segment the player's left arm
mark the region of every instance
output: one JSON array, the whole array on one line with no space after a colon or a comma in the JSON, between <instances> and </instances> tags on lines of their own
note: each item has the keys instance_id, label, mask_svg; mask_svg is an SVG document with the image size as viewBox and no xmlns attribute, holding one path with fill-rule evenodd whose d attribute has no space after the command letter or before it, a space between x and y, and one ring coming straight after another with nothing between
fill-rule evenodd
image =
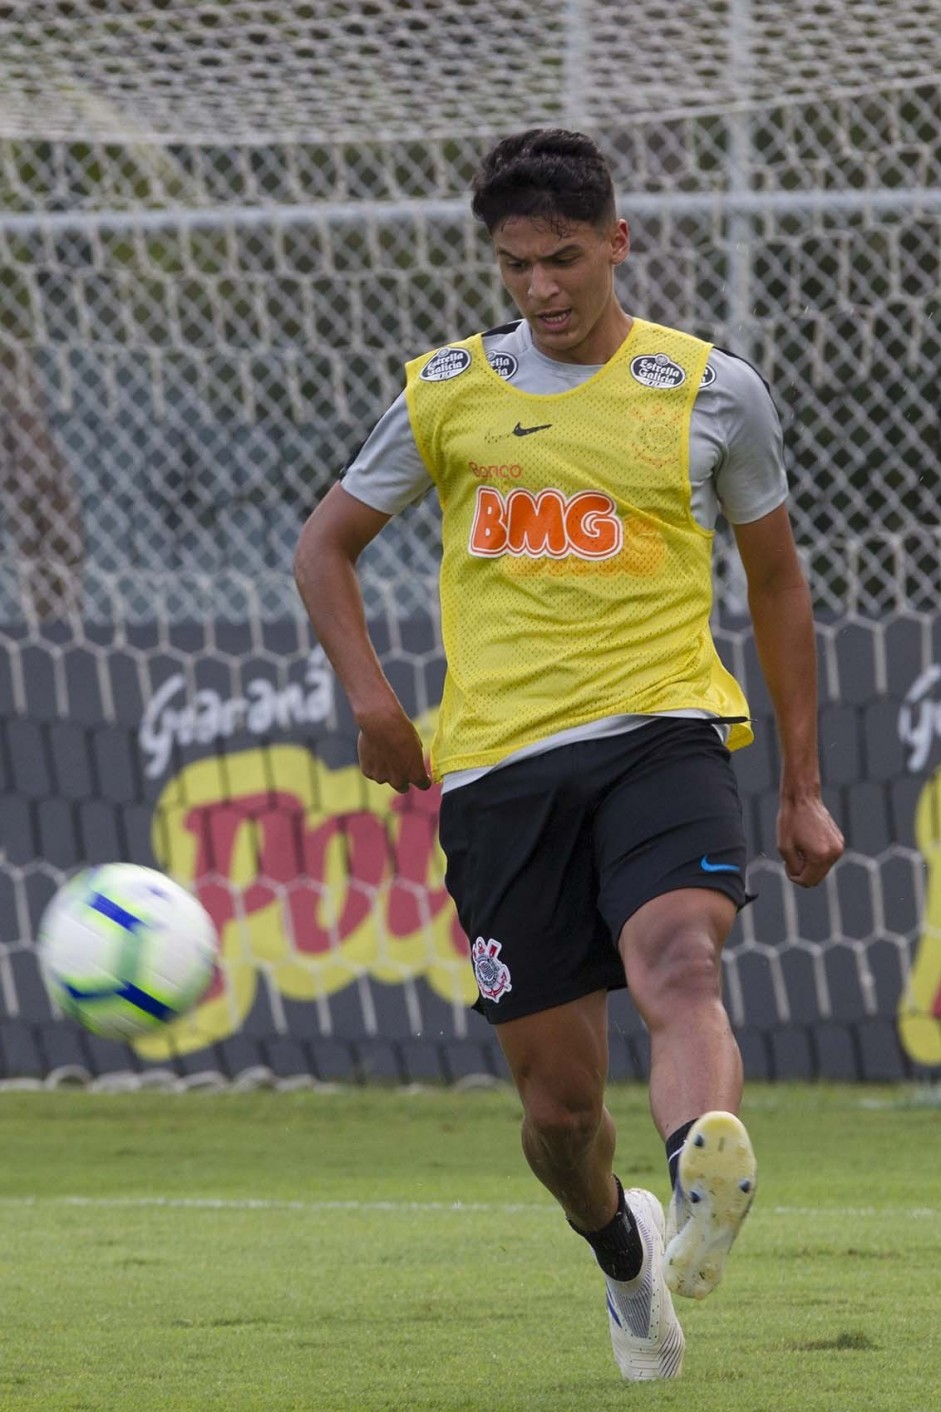
<instances>
[{"instance_id":1,"label":"player's left arm","mask_svg":"<svg viewBox=\"0 0 941 1412\"><path fill-rule=\"evenodd\" d=\"M758 656L774 711L781 750L780 799L777 842L789 879L807 888L820 882L842 853L845 840L821 798L817 729L817 683L815 638L810 591L795 548L787 507L783 504L757 520L732 526L747 578L749 603Z\"/></svg>"}]
</instances>

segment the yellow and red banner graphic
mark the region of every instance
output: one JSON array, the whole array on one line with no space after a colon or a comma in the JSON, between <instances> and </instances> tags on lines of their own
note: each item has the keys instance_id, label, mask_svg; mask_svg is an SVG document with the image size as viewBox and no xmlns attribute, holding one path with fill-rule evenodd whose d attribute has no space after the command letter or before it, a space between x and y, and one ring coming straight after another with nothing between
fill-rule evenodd
<instances>
[{"instance_id":1,"label":"yellow and red banner graphic","mask_svg":"<svg viewBox=\"0 0 941 1412\"><path fill-rule=\"evenodd\" d=\"M932 775L920 792L915 815L915 837L927 867L927 882L921 930L910 975L899 1005L898 1024L901 1042L909 1057L916 1063L933 1067L941 1065L941 769Z\"/></svg>"},{"instance_id":2,"label":"yellow and red banner graphic","mask_svg":"<svg viewBox=\"0 0 941 1412\"><path fill-rule=\"evenodd\" d=\"M184 766L163 788L153 812L152 841L158 864L194 891L211 914L220 937L220 960L213 983L192 1014L136 1044L140 1055L152 1061L192 1052L237 1033L252 1007L261 979L287 1000L316 1002L365 977L394 986L419 976L445 1001L462 1007L473 1002L477 994L465 939L444 885L444 858L436 838L440 787L401 795L364 778L356 764L333 768L301 745L281 744L204 758ZM415 722L424 740L429 740L434 720L429 716Z\"/></svg>"}]
</instances>

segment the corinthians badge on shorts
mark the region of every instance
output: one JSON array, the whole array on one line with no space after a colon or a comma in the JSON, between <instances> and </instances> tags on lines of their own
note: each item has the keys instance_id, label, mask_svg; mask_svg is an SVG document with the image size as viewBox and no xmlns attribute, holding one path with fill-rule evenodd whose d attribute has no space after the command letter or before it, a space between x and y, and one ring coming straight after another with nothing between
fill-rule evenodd
<instances>
[{"instance_id":1,"label":"corinthians badge on shorts","mask_svg":"<svg viewBox=\"0 0 941 1412\"><path fill-rule=\"evenodd\" d=\"M478 986L483 998L496 1002L512 989L509 967L499 959L502 944L491 938L488 942L482 937L478 937L472 946L471 957Z\"/></svg>"}]
</instances>

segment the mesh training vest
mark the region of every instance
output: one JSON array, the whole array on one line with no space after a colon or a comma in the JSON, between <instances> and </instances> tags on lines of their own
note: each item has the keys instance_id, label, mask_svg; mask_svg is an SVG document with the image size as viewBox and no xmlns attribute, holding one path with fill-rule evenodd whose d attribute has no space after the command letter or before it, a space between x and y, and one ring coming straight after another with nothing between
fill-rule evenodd
<instances>
[{"instance_id":1,"label":"mesh training vest","mask_svg":"<svg viewBox=\"0 0 941 1412\"><path fill-rule=\"evenodd\" d=\"M688 451L691 410L712 345L678 331L638 320L613 358L584 384L554 395L526 394L512 385L515 361L507 354L486 355L480 333L407 363L407 405L417 445L437 488L443 516L440 594L447 671L432 758L433 775L488 764L558 731L613 714L700 708L732 721L729 748L747 745L752 738L744 695L717 655L709 627L712 598L712 533L700 528L691 515Z\"/></svg>"}]
</instances>

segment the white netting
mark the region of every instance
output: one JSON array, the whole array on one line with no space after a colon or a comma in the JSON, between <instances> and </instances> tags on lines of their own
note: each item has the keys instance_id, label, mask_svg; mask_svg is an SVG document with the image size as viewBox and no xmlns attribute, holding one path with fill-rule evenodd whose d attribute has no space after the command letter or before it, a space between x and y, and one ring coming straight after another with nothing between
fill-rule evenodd
<instances>
[{"instance_id":1,"label":"white netting","mask_svg":"<svg viewBox=\"0 0 941 1412\"><path fill-rule=\"evenodd\" d=\"M853 683L838 635L863 619L874 643L936 608L941 587L941 487L937 389L941 350L941 29L937 0L726 1L712 5L598 0L371 0L358 3L140 3L130 0L35 0L0 6L0 608L6 635L4 772L15 772L20 731L49 672L47 723L97 760L97 727L71 723L82 697L66 664L85 661L89 680L110 681L109 651L127 646L142 707L166 667L168 634L197 623L197 644L173 651L227 677L229 696L262 659L269 626L292 624L295 658L305 633L289 567L301 522L400 387L402 360L425 348L504 320L511 311L466 203L471 174L487 145L510 130L541 123L585 127L603 144L634 239L620 293L634 312L702 334L753 359L773 388L786 425L796 531L821 616L834 625L823 649L829 702ZM837 1010L843 981L870 1011L870 958L886 957L884 990L905 977L919 923L913 912L886 919L891 886L913 896L921 864L904 807L874 833L870 741L841 784L852 853L809 922L784 901L759 940L749 919L729 964L733 1007L759 967L781 968L762 947L785 940L787 985L806 955L824 1018ZM147 853L143 821L153 803L137 763L114 823L94 762L70 795L55 773L15 783L2 885L24 946L35 914L35 883L89 857ZM410 638L409 622L433 602L437 521L428 500L380 536L363 566L369 604L383 628L394 672L421 678L415 709L434 703L436 642ZM719 542L720 618L730 624L743 609L741 581L725 540ZM773 771L759 772L751 836L772 856ZM839 890L872 899L869 932L847 931ZM102 729L120 719L121 673L97 704ZM889 684L876 666L858 711L875 715ZM789 990L770 986L766 1021L788 1024ZM4 952L0 985L7 1004L23 990ZM356 985L368 1021L373 992L364 972ZM871 740L860 715L853 738Z\"/></svg>"},{"instance_id":2,"label":"white netting","mask_svg":"<svg viewBox=\"0 0 941 1412\"><path fill-rule=\"evenodd\" d=\"M792 0L785 13L777 0L719 0L708 7L664 1L616 3L612 0L392 0L320 0L275 4L254 0L176 5L170 0L30 0L1 7L3 126L8 135L73 142L78 139L196 143L288 141L383 133L449 136L573 119L606 127L619 114L740 104L748 98L765 103L846 88L864 91L891 83L906 85L937 72L940 47L935 0Z\"/></svg>"},{"instance_id":3,"label":"white netting","mask_svg":"<svg viewBox=\"0 0 941 1412\"><path fill-rule=\"evenodd\" d=\"M582 123L597 134L610 158L636 249L623 274L623 299L641 314L698 331L754 358L778 394L789 432L796 526L824 612L930 604L937 594L938 454L936 403L941 232L941 30L936 3L805 3L789 7L747 0L701 8L674 4L405 2L173 5L47 0L0 9L0 401L5 415L0 617L54 613L80 600L86 614L108 614L105 574L143 575L137 597L146 616L148 574L234 573L267 580L263 612L283 613L292 592L286 569L299 522L400 386L403 357L507 316L488 250L465 210L470 172L494 136L531 123ZM372 552L371 575L434 570L434 510L427 503ZM403 611L427 593L403 586Z\"/></svg>"}]
</instances>

